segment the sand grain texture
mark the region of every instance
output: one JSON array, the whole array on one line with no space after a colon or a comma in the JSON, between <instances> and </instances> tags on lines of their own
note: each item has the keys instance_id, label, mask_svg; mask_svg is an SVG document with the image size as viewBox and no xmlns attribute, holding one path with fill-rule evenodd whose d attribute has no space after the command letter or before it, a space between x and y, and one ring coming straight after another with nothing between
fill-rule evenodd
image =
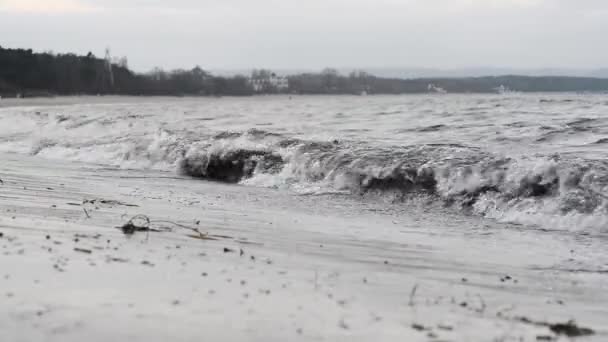
<instances>
[{"instance_id":1,"label":"sand grain texture","mask_svg":"<svg viewBox=\"0 0 608 342\"><path fill-rule=\"evenodd\" d=\"M52 162L33 157L2 154L0 172L4 183L0 188L0 326L0 341L201 341L520 341L554 338L568 339L535 322L565 323L572 319L595 333L584 340L601 341L608 339L608 282L605 273L578 272L574 269L602 269L601 239L581 240L570 235L521 230L505 225L486 226L487 222L474 217L462 218L476 234L465 234L450 227L450 220L414 212L396 218L374 210L362 210L363 204L350 199L292 195L278 190L212 183L178 177L163 172L108 169L85 164ZM137 213L148 216L157 231L135 232L130 238L117 229ZM195 228L206 234L204 239L169 222ZM318 203L331 200L331 211Z\"/></svg>"}]
</instances>

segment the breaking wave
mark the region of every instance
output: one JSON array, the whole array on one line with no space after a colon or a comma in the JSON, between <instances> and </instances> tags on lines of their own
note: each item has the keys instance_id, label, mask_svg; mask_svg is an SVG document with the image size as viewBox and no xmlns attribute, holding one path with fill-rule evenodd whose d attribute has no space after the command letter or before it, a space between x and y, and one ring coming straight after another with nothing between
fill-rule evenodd
<instances>
[{"instance_id":1,"label":"breaking wave","mask_svg":"<svg viewBox=\"0 0 608 342\"><path fill-rule=\"evenodd\" d=\"M480 215L502 221L541 226L546 229L575 230L596 233L608 233L608 160L574 156L567 153L510 156L495 154L467 144L428 144L392 145L360 140L315 139L257 129L221 132L206 128L206 121L197 121L199 126L159 125L142 114L116 112L111 115L103 112L97 118L78 113L76 107L72 114L65 109L61 114L49 114L35 110L13 110L12 115L0 115L0 151L32 154L48 158L79 161L130 168L151 168L177 172L195 178L246 185L287 189L302 194L340 193L358 196L379 195L407 206L410 200L420 198L470 214ZM607 121L603 118L580 118L540 127L536 140L550 140L563 139L578 132L596 132L583 142L590 150L599 149L606 144L605 129ZM411 128L403 134L415 135L446 130L449 125L435 124ZM518 120L509 124L515 128L531 126L526 121Z\"/></svg>"},{"instance_id":2,"label":"breaking wave","mask_svg":"<svg viewBox=\"0 0 608 342\"><path fill-rule=\"evenodd\" d=\"M301 192L332 192L337 191L359 195L370 193L383 193L405 201L412 196L425 196L465 211L504 221L539 225L548 229L605 228L608 223L608 167L607 161L563 159L558 155L511 158L498 156L470 147L459 145L433 145L372 147L362 143L333 141L309 141L285 138L276 134L260 131L216 135L212 144L190 148L178 162L179 171L185 175L210 180L251 185L292 189ZM253 148L243 144L243 136L251 140Z\"/></svg>"}]
</instances>

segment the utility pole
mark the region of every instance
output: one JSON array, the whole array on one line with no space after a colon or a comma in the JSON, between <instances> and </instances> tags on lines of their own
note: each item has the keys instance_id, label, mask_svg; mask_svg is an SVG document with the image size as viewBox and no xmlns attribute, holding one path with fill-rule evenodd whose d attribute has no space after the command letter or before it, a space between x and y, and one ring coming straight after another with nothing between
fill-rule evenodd
<instances>
[{"instance_id":1,"label":"utility pole","mask_svg":"<svg viewBox=\"0 0 608 342\"><path fill-rule=\"evenodd\" d=\"M106 70L105 70L109 76L110 88L112 89L114 86L114 79L112 67L112 63L110 49L108 46L105 51L105 66Z\"/></svg>"}]
</instances>

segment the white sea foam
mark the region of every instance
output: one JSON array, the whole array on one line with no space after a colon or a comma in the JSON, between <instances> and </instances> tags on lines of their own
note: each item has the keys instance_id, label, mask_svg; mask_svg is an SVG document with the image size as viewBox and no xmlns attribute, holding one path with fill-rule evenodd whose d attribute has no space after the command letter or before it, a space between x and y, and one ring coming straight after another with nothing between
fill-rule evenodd
<instances>
[{"instance_id":1,"label":"white sea foam","mask_svg":"<svg viewBox=\"0 0 608 342\"><path fill-rule=\"evenodd\" d=\"M0 109L0 151L31 154L51 159L76 161L129 168L180 169L194 176L216 180L240 181L242 185L281 188L301 194L354 193L384 192L388 197L400 193L419 193L489 218L552 229L605 231L608 214L608 178L607 153L599 144L581 145L581 141L599 141L608 134L608 123L591 111L575 115L558 111L563 102L541 102L534 96L502 97L464 96L459 98L446 97L431 105L422 97L398 97L372 98L363 102L357 98L341 98L335 101L326 101L322 98L302 98L294 102L275 98L256 100L230 99L223 102L210 100L158 103L135 103L6 108ZM502 111L511 114L495 117L491 111L475 110L500 101ZM549 118L521 112L534 113L541 104L553 107L554 116ZM587 105L595 99L582 97ZM377 115L391 111L400 115ZM269 101L276 109L268 111ZM221 177L227 171L231 177ZM335 117L332 112L344 114Z\"/></svg>"}]
</instances>

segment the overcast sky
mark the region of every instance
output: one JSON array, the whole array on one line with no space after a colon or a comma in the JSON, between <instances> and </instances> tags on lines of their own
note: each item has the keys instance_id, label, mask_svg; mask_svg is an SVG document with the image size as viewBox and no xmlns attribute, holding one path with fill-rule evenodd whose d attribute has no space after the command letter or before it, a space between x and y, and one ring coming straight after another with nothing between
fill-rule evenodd
<instances>
[{"instance_id":1,"label":"overcast sky","mask_svg":"<svg viewBox=\"0 0 608 342\"><path fill-rule=\"evenodd\" d=\"M60 52L94 53L102 57L105 46L110 46L114 56L127 55L132 68L142 71L158 66L169 68L200 66L210 69L235 69L255 67L282 69L315 69L327 66L342 67L426 67L447 69L477 67L548 68L596 68L608 66L608 0L602 0L33 0L0 0L0 45L7 47L21 47Z\"/></svg>"}]
</instances>

